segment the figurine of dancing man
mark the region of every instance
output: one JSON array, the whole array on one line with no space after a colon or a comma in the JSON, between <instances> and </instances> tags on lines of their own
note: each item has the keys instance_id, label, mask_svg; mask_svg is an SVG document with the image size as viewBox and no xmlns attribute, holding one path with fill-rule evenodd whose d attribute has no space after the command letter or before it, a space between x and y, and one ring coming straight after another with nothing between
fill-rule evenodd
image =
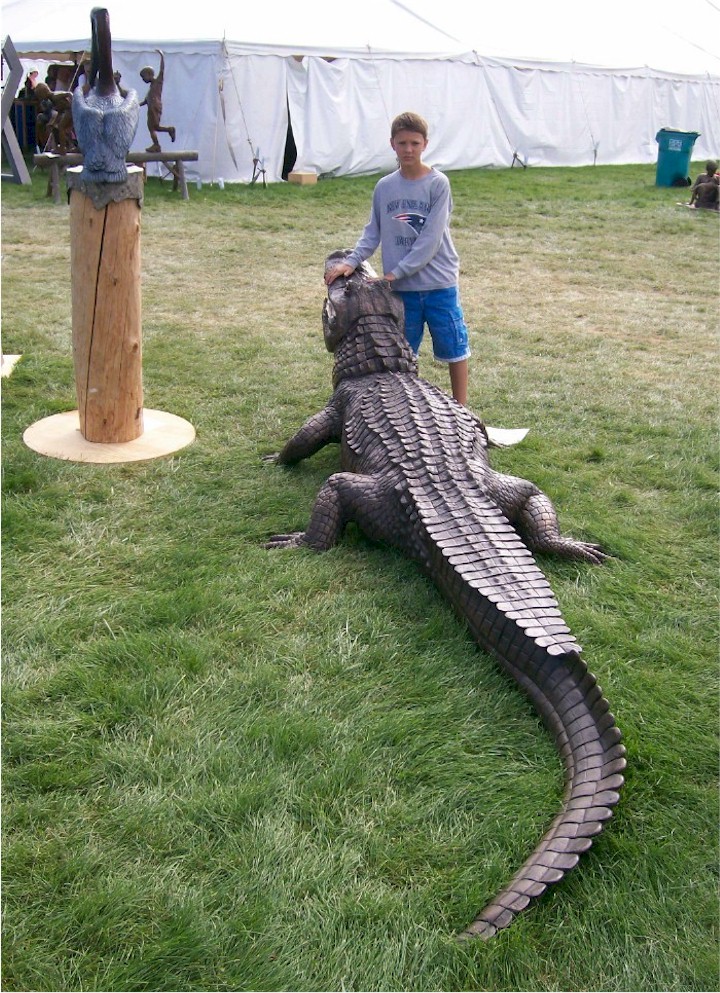
<instances>
[{"instance_id":1,"label":"figurine of dancing man","mask_svg":"<svg viewBox=\"0 0 720 993\"><path fill-rule=\"evenodd\" d=\"M140 106L147 106L147 124L152 143L146 150L150 152L160 152L161 148L158 138L158 132L165 132L169 134L171 141L175 142L176 130L174 126L161 126L162 106L162 92L164 77L164 56L161 50L155 49L160 58L160 66L157 77L152 67L148 66L140 70L140 75L144 82L150 85L145 99L141 102Z\"/></svg>"}]
</instances>

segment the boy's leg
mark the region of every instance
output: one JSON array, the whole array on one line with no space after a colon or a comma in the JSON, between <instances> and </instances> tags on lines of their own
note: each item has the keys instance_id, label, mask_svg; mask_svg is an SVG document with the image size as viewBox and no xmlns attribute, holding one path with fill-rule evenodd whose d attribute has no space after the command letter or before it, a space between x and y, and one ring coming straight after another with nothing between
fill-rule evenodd
<instances>
[{"instance_id":1,"label":"boy's leg","mask_svg":"<svg viewBox=\"0 0 720 993\"><path fill-rule=\"evenodd\" d=\"M418 355L424 332L425 319L421 294L416 291L396 291L403 301L405 320L405 336L414 353Z\"/></svg>"},{"instance_id":2,"label":"boy's leg","mask_svg":"<svg viewBox=\"0 0 720 993\"><path fill-rule=\"evenodd\" d=\"M450 288L430 291L427 295L426 306L426 317L432 338L435 361L448 363L451 389L454 399L463 405L467 405L468 389L468 360L470 353L467 328L465 322L456 286Z\"/></svg>"},{"instance_id":3,"label":"boy's leg","mask_svg":"<svg viewBox=\"0 0 720 993\"><path fill-rule=\"evenodd\" d=\"M449 363L449 371L452 394L455 400L464 406L467 406L468 388L468 359L463 359L458 361Z\"/></svg>"}]
</instances>

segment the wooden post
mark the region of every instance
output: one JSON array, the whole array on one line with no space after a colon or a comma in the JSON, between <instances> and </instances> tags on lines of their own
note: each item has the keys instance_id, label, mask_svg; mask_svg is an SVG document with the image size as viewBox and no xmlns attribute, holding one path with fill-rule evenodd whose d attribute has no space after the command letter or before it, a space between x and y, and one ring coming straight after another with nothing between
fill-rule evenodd
<instances>
[{"instance_id":1,"label":"wooden post","mask_svg":"<svg viewBox=\"0 0 720 993\"><path fill-rule=\"evenodd\" d=\"M70 197L72 314L73 353L80 428L83 437L89 442L116 443L132 441L143 434L140 219L142 196L142 171L136 167L128 180L125 197L99 205L78 177L67 173Z\"/></svg>"},{"instance_id":2,"label":"wooden post","mask_svg":"<svg viewBox=\"0 0 720 993\"><path fill-rule=\"evenodd\" d=\"M53 162L50 167L50 171L47 195L52 197L55 204L59 205L62 201L60 185L60 167L58 162Z\"/></svg>"}]
</instances>

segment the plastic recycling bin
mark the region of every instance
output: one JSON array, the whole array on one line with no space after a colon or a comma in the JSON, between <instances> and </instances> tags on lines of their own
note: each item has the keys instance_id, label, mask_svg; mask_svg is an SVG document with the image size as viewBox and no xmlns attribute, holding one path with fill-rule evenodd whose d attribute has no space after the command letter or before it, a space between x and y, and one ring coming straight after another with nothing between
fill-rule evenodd
<instances>
[{"instance_id":1,"label":"plastic recycling bin","mask_svg":"<svg viewBox=\"0 0 720 993\"><path fill-rule=\"evenodd\" d=\"M656 186L671 187L677 185L686 185L689 175L692 150L699 133L695 132L685 132L667 128L663 128L655 135L659 146L656 173Z\"/></svg>"}]
</instances>

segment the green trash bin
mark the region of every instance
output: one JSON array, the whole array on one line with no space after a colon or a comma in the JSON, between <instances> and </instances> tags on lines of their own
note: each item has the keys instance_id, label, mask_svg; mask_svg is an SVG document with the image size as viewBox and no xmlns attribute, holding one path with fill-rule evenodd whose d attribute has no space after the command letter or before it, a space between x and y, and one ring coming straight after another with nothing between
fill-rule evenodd
<instances>
[{"instance_id":1,"label":"green trash bin","mask_svg":"<svg viewBox=\"0 0 720 993\"><path fill-rule=\"evenodd\" d=\"M656 173L656 185L667 187L686 185L689 178L691 156L693 147L699 133L679 131L674 129L663 128L655 135L659 146Z\"/></svg>"}]
</instances>

